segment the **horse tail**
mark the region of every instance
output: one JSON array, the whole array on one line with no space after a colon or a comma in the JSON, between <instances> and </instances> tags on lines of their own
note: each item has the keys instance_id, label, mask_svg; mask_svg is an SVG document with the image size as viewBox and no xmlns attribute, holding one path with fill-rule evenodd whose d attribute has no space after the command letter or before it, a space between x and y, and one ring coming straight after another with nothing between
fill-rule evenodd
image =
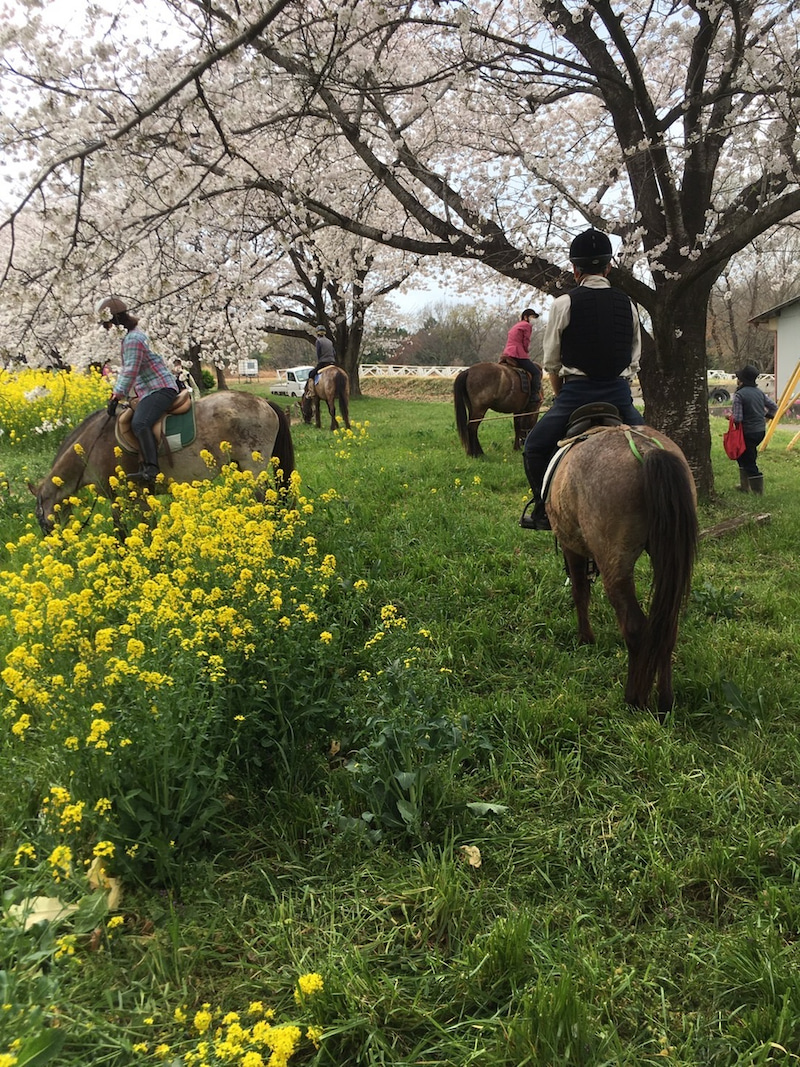
<instances>
[{"instance_id":1,"label":"horse tail","mask_svg":"<svg viewBox=\"0 0 800 1067\"><path fill-rule=\"evenodd\" d=\"M456 425L461 442L468 455L470 454L469 421L471 413L471 406L467 386L468 369L464 369L456 376L453 387Z\"/></svg>"},{"instance_id":2,"label":"horse tail","mask_svg":"<svg viewBox=\"0 0 800 1067\"><path fill-rule=\"evenodd\" d=\"M345 423L346 428L350 429L349 406L349 379L344 371L340 371L337 375L336 382L336 396L339 403L340 412Z\"/></svg>"},{"instance_id":3,"label":"horse tail","mask_svg":"<svg viewBox=\"0 0 800 1067\"><path fill-rule=\"evenodd\" d=\"M681 456L661 449L652 449L646 453L643 460L645 505L648 523L647 551L650 557L653 571L653 589L640 662L643 666L649 664L653 671L651 677L669 675L672 653L676 643L679 617L690 592L692 574L699 543L698 521L691 477Z\"/></svg>"},{"instance_id":4,"label":"horse tail","mask_svg":"<svg viewBox=\"0 0 800 1067\"><path fill-rule=\"evenodd\" d=\"M278 429L272 454L278 461L279 470L278 485L284 489L289 489L291 475L295 469L295 463L294 446L291 434L289 417L284 409L277 402L267 401L278 418Z\"/></svg>"}]
</instances>

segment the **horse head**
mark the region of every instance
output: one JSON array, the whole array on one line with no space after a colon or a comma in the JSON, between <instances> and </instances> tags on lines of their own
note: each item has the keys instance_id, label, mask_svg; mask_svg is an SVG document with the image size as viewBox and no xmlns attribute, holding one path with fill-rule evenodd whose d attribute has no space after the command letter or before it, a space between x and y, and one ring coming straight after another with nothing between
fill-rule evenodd
<instances>
[{"instance_id":1,"label":"horse head","mask_svg":"<svg viewBox=\"0 0 800 1067\"><path fill-rule=\"evenodd\" d=\"M35 516L43 533L47 535L53 531L55 525L53 512L54 494L52 494L53 499L47 499L51 495L46 493L46 488L48 484L52 485L48 478L36 486L28 481L28 488L35 498Z\"/></svg>"},{"instance_id":2,"label":"horse head","mask_svg":"<svg viewBox=\"0 0 800 1067\"><path fill-rule=\"evenodd\" d=\"M309 424L311 423L314 411L314 407L308 383L299 401L300 412L303 419L304 423Z\"/></svg>"}]
</instances>

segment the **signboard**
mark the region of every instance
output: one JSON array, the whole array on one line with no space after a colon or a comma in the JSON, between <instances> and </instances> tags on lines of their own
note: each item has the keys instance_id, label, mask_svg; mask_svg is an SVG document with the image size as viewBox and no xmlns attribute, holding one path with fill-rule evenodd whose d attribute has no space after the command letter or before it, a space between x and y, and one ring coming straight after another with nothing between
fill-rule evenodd
<instances>
[{"instance_id":1,"label":"signboard","mask_svg":"<svg viewBox=\"0 0 800 1067\"><path fill-rule=\"evenodd\" d=\"M238 366L238 373L240 377L258 377L258 361L255 359L244 359L239 361Z\"/></svg>"}]
</instances>

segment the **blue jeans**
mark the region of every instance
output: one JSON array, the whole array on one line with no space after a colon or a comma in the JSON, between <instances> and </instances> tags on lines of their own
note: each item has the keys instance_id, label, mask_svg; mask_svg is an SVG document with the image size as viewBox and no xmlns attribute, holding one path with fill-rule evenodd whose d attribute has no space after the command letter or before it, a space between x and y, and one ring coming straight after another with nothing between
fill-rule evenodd
<instances>
[{"instance_id":1,"label":"blue jeans","mask_svg":"<svg viewBox=\"0 0 800 1067\"><path fill-rule=\"evenodd\" d=\"M644 425L644 419L634 406L629 383L626 379L619 378L603 381L579 377L565 379L560 392L549 409L540 419L527 436L523 453L525 471L530 485L535 495L539 495L547 465L557 449L558 441L565 437L570 417L576 409L586 404L603 402L615 405L624 423L631 425Z\"/></svg>"}]
</instances>

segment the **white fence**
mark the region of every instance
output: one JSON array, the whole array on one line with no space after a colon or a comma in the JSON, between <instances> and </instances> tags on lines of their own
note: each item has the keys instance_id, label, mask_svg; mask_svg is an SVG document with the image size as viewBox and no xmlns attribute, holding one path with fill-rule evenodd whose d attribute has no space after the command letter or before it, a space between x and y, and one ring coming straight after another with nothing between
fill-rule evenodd
<instances>
[{"instance_id":1,"label":"white fence","mask_svg":"<svg viewBox=\"0 0 800 1067\"><path fill-rule=\"evenodd\" d=\"M360 378L385 377L452 378L466 368L459 366L422 366L400 365L362 364L359 372Z\"/></svg>"},{"instance_id":2,"label":"white fence","mask_svg":"<svg viewBox=\"0 0 800 1067\"><path fill-rule=\"evenodd\" d=\"M461 366L414 366L375 364L362 364L358 372L361 379L368 378L387 377L400 378L405 377L450 379L466 368ZM274 371L278 380L286 380L287 370L296 368L282 368Z\"/></svg>"}]
</instances>

